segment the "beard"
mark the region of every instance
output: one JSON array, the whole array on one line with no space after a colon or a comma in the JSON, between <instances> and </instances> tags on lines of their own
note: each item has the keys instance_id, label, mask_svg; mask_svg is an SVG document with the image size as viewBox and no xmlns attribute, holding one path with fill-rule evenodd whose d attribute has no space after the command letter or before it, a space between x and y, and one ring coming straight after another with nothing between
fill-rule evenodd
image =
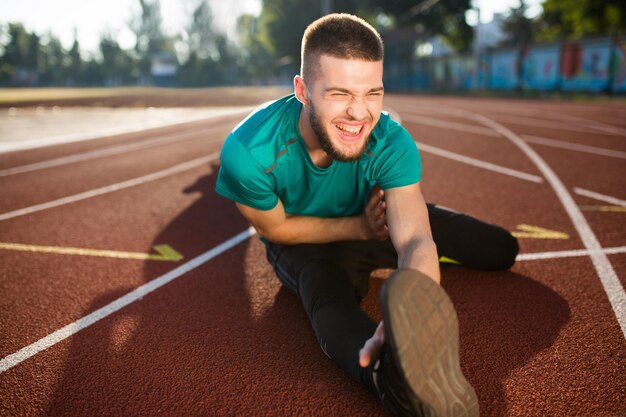
<instances>
[{"instance_id":1,"label":"beard","mask_svg":"<svg viewBox=\"0 0 626 417\"><path fill-rule=\"evenodd\" d=\"M341 151L338 147L333 144L327 129L324 128L312 102L310 104L309 120L312 129L316 135L321 148L332 160L343 162L350 162L359 160L365 152L371 136L369 134L359 150L352 154L347 154Z\"/></svg>"}]
</instances>

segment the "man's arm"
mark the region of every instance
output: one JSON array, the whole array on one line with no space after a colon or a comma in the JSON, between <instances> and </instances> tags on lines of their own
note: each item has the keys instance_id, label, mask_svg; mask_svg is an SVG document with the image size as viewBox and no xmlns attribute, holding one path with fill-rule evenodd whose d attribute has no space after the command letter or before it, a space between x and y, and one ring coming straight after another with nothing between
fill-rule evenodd
<instances>
[{"instance_id":1,"label":"man's arm","mask_svg":"<svg viewBox=\"0 0 626 417\"><path fill-rule=\"evenodd\" d=\"M387 206L386 216L390 235L395 248L398 254L398 269L417 269L439 283L440 277L438 258L436 246L432 238L427 208L421 192L420 182L412 185L390 189L385 192L385 199Z\"/></svg>"},{"instance_id":2,"label":"man's arm","mask_svg":"<svg viewBox=\"0 0 626 417\"><path fill-rule=\"evenodd\" d=\"M372 191L364 214L350 217L324 218L309 216L290 216L285 213L284 207L281 201L271 210L261 210L237 203L238 208L242 214L254 227L260 235L272 242L282 244L323 243L346 240L378 239L383 240L387 238L388 232L385 217L385 202L383 198L383 192L376 186Z\"/></svg>"},{"instance_id":3,"label":"man's arm","mask_svg":"<svg viewBox=\"0 0 626 417\"><path fill-rule=\"evenodd\" d=\"M432 238L426 205L422 196L420 183L407 186L389 189L385 193L385 199L387 203L387 210L386 214L390 236L398 254L398 269L414 269L422 272L440 284L440 274L436 246ZM366 341L359 353L359 362L361 367L368 367L373 358L377 358L385 340L384 324L381 320L373 336Z\"/></svg>"}]
</instances>

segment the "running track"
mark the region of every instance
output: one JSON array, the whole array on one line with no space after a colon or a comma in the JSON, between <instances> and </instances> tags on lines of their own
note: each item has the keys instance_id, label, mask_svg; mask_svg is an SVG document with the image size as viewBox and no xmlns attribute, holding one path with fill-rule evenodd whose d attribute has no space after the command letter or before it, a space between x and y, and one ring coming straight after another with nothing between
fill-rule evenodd
<instances>
[{"instance_id":1,"label":"running track","mask_svg":"<svg viewBox=\"0 0 626 417\"><path fill-rule=\"evenodd\" d=\"M242 117L238 114L87 141L0 154L0 416L53 415L385 416L377 401L333 365L319 349L298 300L280 286L264 258L262 246L232 204L213 192L220 146L227 133ZM499 224L520 234L521 256L510 272L492 273L453 267L443 270L442 283L456 305L460 321L463 370L477 390L483 416L626 416L626 300L623 289L626 273L626 107L622 104L388 96L385 105L412 133L422 153L424 167L423 188L426 199ZM388 270L374 273L372 289L363 306L372 316L379 317L376 294Z\"/></svg>"}]
</instances>

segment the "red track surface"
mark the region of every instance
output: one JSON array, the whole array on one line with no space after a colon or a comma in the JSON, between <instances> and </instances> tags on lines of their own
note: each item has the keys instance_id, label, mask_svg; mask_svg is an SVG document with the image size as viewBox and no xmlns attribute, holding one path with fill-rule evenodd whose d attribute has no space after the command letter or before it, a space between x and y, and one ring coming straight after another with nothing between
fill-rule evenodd
<instances>
[{"instance_id":1,"label":"red track surface","mask_svg":"<svg viewBox=\"0 0 626 417\"><path fill-rule=\"evenodd\" d=\"M213 192L217 164L207 162L145 183L22 215L15 211L150 174L219 151L222 141L238 120L237 116L91 141L0 155L0 170L126 143L148 141L176 131L182 139L135 151L0 177L0 214L14 213L0 220L0 243L154 253L154 245L167 244L183 255L184 260L169 262L0 249L0 355L4 369L0 374L0 415L128 415L353 416L386 415L378 402L331 363L319 348L298 300L281 287L265 259L262 245L254 236L183 272L175 269L237 235L248 227L233 205ZM626 109L624 105L549 103L530 101L390 96L386 105L398 113L417 141L438 149L422 147L424 170L423 188L427 200L466 212L513 230L523 223L568 234L569 239L521 238L522 254L585 249L585 244L569 214L545 176L511 139L494 133L494 125L474 115L483 115L526 140L571 195L578 209L603 248L622 247L620 253L606 255L615 278L610 294L617 309L626 302L619 293L626 278L626 211L600 211L599 206L618 206L626 200ZM623 331L626 309L614 313L598 271L588 256L553 258L519 261L510 271L501 273L473 271L458 266L443 270L442 284L456 304L460 322L463 369L479 395L482 416L626 416L626 345ZM153 284L173 269L178 277L85 328L77 322L148 282ZM442 156L440 149L536 176L536 182ZM605 155L538 144L536 136L615 152ZM364 308L378 318L377 292L388 271L377 271ZM67 337L39 350L43 339L72 322ZM612 203L580 194L579 188L613 198Z\"/></svg>"}]
</instances>

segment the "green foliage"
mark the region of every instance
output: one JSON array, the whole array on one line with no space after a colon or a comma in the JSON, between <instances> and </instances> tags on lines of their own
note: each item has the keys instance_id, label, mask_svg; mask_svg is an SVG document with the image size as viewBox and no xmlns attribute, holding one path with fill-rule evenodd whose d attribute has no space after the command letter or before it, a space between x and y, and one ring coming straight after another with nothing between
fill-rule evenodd
<instances>
[{"instance_id":1,"label":"green foliage","mask_svg":"<svg viewBox=\"0 0 626 417\"><path fill-rule=\"evenodd\" d=\"M206 0L199 0L191 16L191 20L187 26L185 36L185 56L177 74L178 84L185 86L202 86L234 84L238 75L240 60L238 52L232 43L228 40L224 34L219 33L213 29L213 18L211 10Z\"/></svg>"},{"instance_id":2,"label":"green foliage","mask_svg":"<svg viewBox=\"0 0 626 417\"><path fill-rule=\"evenodd\" d=\"M606 35L615 35L623 33L626 29L626 2L622 0L545 0L543 7L544 12L539 22L539 28L538 39L544 41L571 39L578 39L589 36Z\"/></svg>"},{"instance_id":3,"label":"green foliage","mask_svg":"<svg viewBox=\"0 0 626 417\"><path fill-rule=\"evenodd\" d=\"M127 25L137 38L131 50L122 49L112 34L102 34L97 57L81 56L80 45L76 39L67 51L54 35L30 33L19 23L0 24L0 83L5 85L13 83L49 85L117 85L150 82L151 59L156 54L164 52L175 54L178 59L177 84L193 86L251 83L257 84L288 80L299 70L301 37L306 26L322 15L322 0L263 0L260 16L242 15L237 22L237 39L230 39L215 29L213 14L208 0L186 0L193 8L183 33L172 37L164 32L160 0L135 0L136 10ZM332 0L333 11L357 14L373 24L385 36L387 55L399 65L408 65L414 58L415 44L440 35L458 53L468 53L473 43L473 30L465 23L465 13L471 6L471 0ZM544 0L543 15L532 21L525 17L527 7L524 2L512 9L504 25L504 31L510 34L510 43L516 45L534 42L623 33L626 25L626 0Z\"/></svg>"},{"instance_id":4,"label":"green foliage","mask_svg":"<svg viewBox=\"0 0 626 417\"><path fill-rule=\"evenodd\" d=\"M258 23L259 27L258 39L261 44L276 60L276 66L282 66L287 65L298 66L300 59L300 46L302 35L305 29L312 21L321 16L320 3L316 1L304 2L297 0L264 0Z\"/></svg>"},{"instance_id":5,"label":"green foliage","mask_svg":"<svg viewBox=\"0 0 626 417\"><path fill-rule=\"evenodd\" d=\"M520 0L520 5L517 7L512 7L509 12L509 14L505 20L502 29L508 36L508 40L502 43L506 46L525 45L529 45L535 40L536 22L525 16L528 10L528 6L524 0Z\"/></svg>"},{"instance_id":6,"label":"green foliage","mask_svg":"<svg viewBox=\"0 0 626 417\"><path fill-rule=\"evenodd\" d=\"M2 57L2 63L15 67L26 64L27 60L29 45L28 38L29 40L29 35L21 23L9 23L7 32L9 41L4 47L4 53Z\"/></svg>"},{"instance_id":7,"label":"green foliage","mask_svg":"<svg viewBox=\"0 0 626 417\"><path fill-rule=\"evenodd\" d=\"M393 27L400 28L412 28L418 37L424 39L440 34L456 51L461 52L468 51L472 43L473 31L465 21L465 12L471 8L470 0L424 0L417 2L413 0L369 0L370 8L389 17L395 22Z\"/></svg>"},{"instance_id":8,"label":"green foliage","mask_svg":"<svg viewBox=\"0 0 626 417\"><path fill-rule=\"evenodd\" d=\"M97 75L102 76L104 84L110 86L128 84L136 81L139 75L137 67L137 60L126 51L121 48L119 44L110 34L106 34L101 39L99 47L102 58L99 73L94 68L90 68L90 73L89 78L93 78Z\"/></svg>"}]
</instances>

